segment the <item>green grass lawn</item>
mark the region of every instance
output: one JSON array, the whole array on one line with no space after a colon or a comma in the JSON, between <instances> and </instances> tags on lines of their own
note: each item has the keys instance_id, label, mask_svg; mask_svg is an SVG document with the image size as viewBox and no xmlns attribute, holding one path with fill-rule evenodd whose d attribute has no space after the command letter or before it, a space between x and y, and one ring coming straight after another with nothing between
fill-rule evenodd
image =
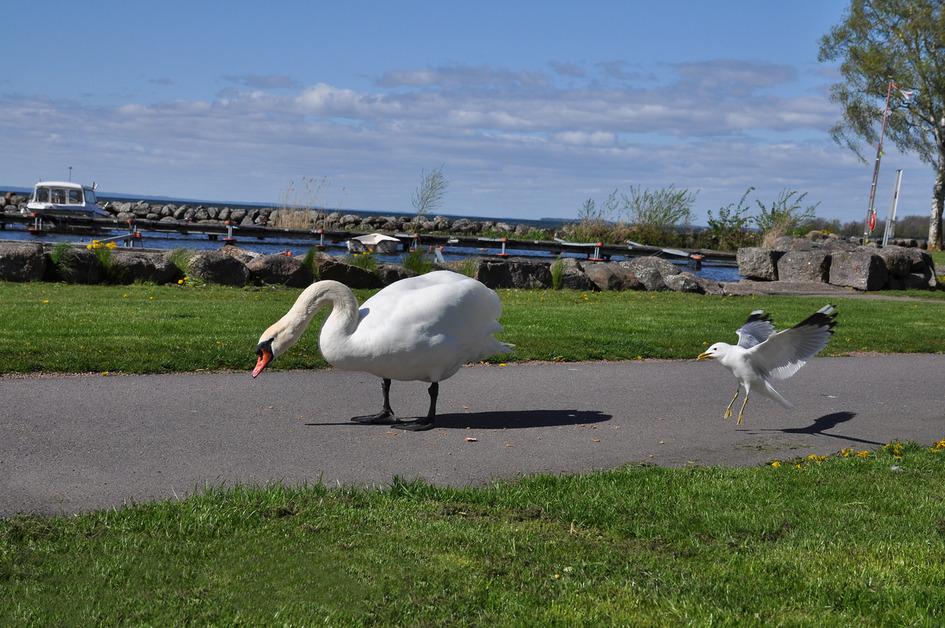
<instances>
[{"instance_id":1,"label":"green grass lawn","mask_svg":"<svg viewBox=\"0 0 945 628\"><path fill-rule=\"evenodd\" d=\"M300 291L285 289L239 289L220 287L145 286L82 286L51 283L0 283L0 372L123 372L132 373L251 368L255 361L254 348L261 332L289 308ZM517 346L507 361L660 358L692 358L715 340L735 341L734 331L753 309L766 308L780 327L797 323L827 302L825 297L718 297L669 293L623 292L590 293L542 290L502 290L504 340ZM945 352L945 299L935 302L900 302L838 298L839 324L826 356L862 351L893 352ZM274 363L274 368L316 368L325 366L317 344L319 317L300 343ZM372 293L359 290L361 301Z\"/></svg>"},{"instance_id":2,"label":"green grass lawn","mask_svg":"<svg viewBox=\"0 0 945 628\"><path fill-rule=\"evenodd\" d=\"M858 456L739 469L702 468L672 469L638 466L580 476L536 477L482 488L452 489L396 481L389 490L327 489L323 487L212 490L179 502L164 502L61 518L16 517L0 521L0 625L200 624L567 625L680 625L941 625L945 620L945 451L910 446Z\"/></svg>"}]
</instances>

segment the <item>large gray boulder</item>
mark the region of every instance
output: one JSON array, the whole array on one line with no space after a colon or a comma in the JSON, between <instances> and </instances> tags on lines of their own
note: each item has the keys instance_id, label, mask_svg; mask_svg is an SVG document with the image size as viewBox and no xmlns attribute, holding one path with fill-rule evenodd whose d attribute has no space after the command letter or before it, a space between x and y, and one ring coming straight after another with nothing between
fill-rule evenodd
<instances>
[{"instance_id":1,"label":"large gray boulder","mask_svg":"<svg viewBox=\"0 0 945 628\"><path fill-rule=\"evenodd\" d=\"M887 284L888 272L883 258L873 252L865 250L858 250L849 252L839 251L832 254L829 275L829 284L850 287L861 290L879 290Z\"/></svg>"},{"instance_id":2,"label":"large gray boulder","mask_svg":"<svg viewBox=\"0 0 945 628\"><path fill-rule=\"evenodd\" d=\"M379 264L377 274L382 285L386 286L403 279L417 276L417 273L402 266L394 264Z\"/></svg>"},{"instance_id":3,"label":"large gray boulder","mask_svg":"<svg viewBox=\"0 0 945 628\"><path fill-rule=\"evenodd\" d=\"M172 283L180 277L180 271L164 254L136 251L116 250L112 251L110 265L110 277L112 281L122 284L128 284L136 282L145 282L157 284Z\"/></svg>"},{"instance_id":4,"label":"large gray boulder","mask_svg":"<svg viewBox=\"0 0 945 628\"><path fill-rule=\"evenodd\" d=\"M371 271L346 263L339 259L319 252L315 259L317 270L317 275L320 280L332 280L341 282L350 288L377 288L382 286L380 277Z\"/></svg>"},{"instance_id":5,"label":"large gray boulder","mask_svg":"<svg viewBox=\"0 0 945 628\"><path fill-rule=\"evenodd\" d=\"M780 236L775 239L770 248L774 250L785 252L794 251L812 251L817 245L811 239L792 236Z\"/></svg>"},{"instance_id":6,"label":"large gray boulder","mask_svg":"<svg viewBox=\"0 0 945 628\"><path fill-rule=\"evenodd\" d=\"M233 286L243 286L248 281L250 274L246 265L237 258L220 251L201 251L194 254L188 262L188 273L191 278L210 284L217 284Z\"/></svg>"},{"instance_id":7,"label":"large gray boulder","mask_svg":"<svg viewBox=\"0 0 945 628\"><path fill-rule=\"evenodd\" d=\"M67 283L88 284L98 284L104 279L104 270L98 257L91 249L71 247L60 251L56 265L56 273L59 278Z\"/></svg>"},{"instance_id":8,"label":"large gray boulder","mask_svg":"<svg viewBox=\"0 0 945 628\"><path fill-rule=\"evenodd\" d=\"M585 291L596 291L600 289L587 275L583 269L583 265L574 258L567 257L563 257L555 262L562 264L561 284L561 288Z\"/></svg>"},{"instance_id":9,"label":"large gray boulder","mask_svg":"<svg viewBox=\"0 0 945 628\"><path fill-rule=\"evenodd\" d=\"M746 247L738 249L736 257L740 275L745 278L766 281L774 281L778 279L777 262L784 252L776 250L758 247Z\"/></svg>"},{"instance_id":10,"label":"large gray boulder","mask_svg":"<svg viewBox=\"0 0 945 628\"><path fill-rule=\"evenodd\" d=\"M298 258L280 254L260 255L250 260L246 265L249 271L251 280L265 284L280 285L298 288L303 288L311 284L314 278L310 269Z\"/></svg>"},{"instance_id":11,"label":"large gray boulder","mask_svg":"<svg viewBox=\"0 0 945 628\"><path fill-rule=\"evenodd\" d=\"M703 283L696 276L689 272L685 271L674 275L669 276L664 279L666 287L675 292L700 293L705 293L706 289Z\"/></svg>"},{"instance_id":12,"label":"large gray boulder","mask_svg":"<svg viewBox=\"0 0 945 628\"><path fill-rule=\"evenodd\" d=\"M46 260L42 245L35 243L0 243L0 280L21 282L28 281L38 281L42 279L46 270Z\"/></svg>"},{"instance_id":13,"label":"large gray boulder","mask_svg":"<svg viewBox=\"0 0 945 628\"><path fill-rule=\"evenodd\" d=\"M476 275L477 279L489 288L550 288L552 279L548 261L533 260L522 258L510 258L505 260L480 260Z\"/></svg>"},{"instance_id":14,"label":"large gray boulder","mask_svg":"<svg viewBox=\"0 0 945 628\"><path fill-rule=\"evenodd\" d=\"M645 286L637 276L629 269L617 263L587 263L583 265L584 272L589 280L601 291L644 290Z\"/></svg>"},{"instance_id":15,"label":"large gray boulder","mask_svg":"<svg viewBox=\"0 0 945 628\"><path fill-rule=\"evenodd\" d=\"M782 281L794 281L827 282L829 278L829 272L831 261L830 255L821 250L790 250L777 260L777 271L778 279Z\"/></svg>"},{"instance_id":16,"label":"large gray boulder","mask_svg":"<svg viewBox=\"0 0 945 628\"><path fill-rule=\"evenodd\" d=\"M903 278L911 273L934 274L934 264L930 255L926 252L916 248L910 248L898 246L888 246L877 249L874 253L883 258L890 276L898 278Z\"/></svg>"},{"instance_id":17,"label":"large gray boulder","mask_svg":"<svg viewBox=\"0 0 945 628\"><path fill-rule=\"evenodd\" d=\"M636 274L642 269L647 268L651 268L659 272L660 276L664 278L681 273L681 269L668 260L653 256L633 258L619 262L620 265L632 271Z\"/></svg>"}]
</instances>

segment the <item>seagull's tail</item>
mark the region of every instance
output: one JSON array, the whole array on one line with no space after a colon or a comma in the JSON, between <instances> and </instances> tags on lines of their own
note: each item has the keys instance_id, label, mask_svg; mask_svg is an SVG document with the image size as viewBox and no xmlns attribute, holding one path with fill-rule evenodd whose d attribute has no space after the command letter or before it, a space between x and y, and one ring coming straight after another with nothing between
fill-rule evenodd
<instances>
[{"instance_id":1,"label":"seagull's tail","mask_svg":"<svg viewBox=\"0 0 945 628\"><path fill-rule=\"evenodd\" d=\"M758 389L761 394L770 398L776 401L786 408L791 409L795 406L787 400L766 381L763 381L764 387Z\"/></svg>"}]
</instances>

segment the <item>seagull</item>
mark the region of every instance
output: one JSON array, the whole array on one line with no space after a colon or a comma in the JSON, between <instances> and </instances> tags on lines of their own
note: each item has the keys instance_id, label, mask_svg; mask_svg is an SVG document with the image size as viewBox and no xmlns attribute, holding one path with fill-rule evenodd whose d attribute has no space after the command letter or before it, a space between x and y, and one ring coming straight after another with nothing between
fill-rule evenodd
<instances>
[{"instance_id":1,"label":"seagull","mask_svg":"<svg viewBox=\"0 0 945 628\"><path fill-rule=\"evenodd\" d=\"M836 321L835 305L827 305L792 328L776 332L769 316L762 310L752 311L745 323L736 331L740 341L735 346L722 342L715 343L704 352L697 356L697 360L716 359L731 371L740 382L745 391L745 397L737 418L737 424L742 424L744 417L744 411L750 395L753 391L770 398L789 408L794 407L771 386L769 379L786 379L792 376L811 358L823 349L831 338ZM726 408L723 418L729 418L740 391L736 387L736 393Z\"/></svg>"}]
</instances>

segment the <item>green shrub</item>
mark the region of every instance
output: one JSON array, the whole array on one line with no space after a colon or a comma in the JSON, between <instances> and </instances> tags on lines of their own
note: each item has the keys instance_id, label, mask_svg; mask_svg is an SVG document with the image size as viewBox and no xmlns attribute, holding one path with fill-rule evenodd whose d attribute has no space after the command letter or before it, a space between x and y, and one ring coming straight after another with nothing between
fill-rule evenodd
<instances>
[{"instance_id":1,"label":"green shrub","mask_svg":"<svg viewBox=\"0 0 945 628\"><path fill-rule=\"evenodd\" d=\"M110 282L114 280L114 269L111 249L99 246L92 249L102 268L104 278Z\"/></svg>"},{"instance_id":2,"label":"green shrub","mask_svg":"<svg viewBox=\"0 0 945 628\"><path fill-rule=\"evenodd\" d=\"M310 270L315 280L318 280L320 275L320 268L316 261L318 256L318 250L314 247L310 247L306 253L302 261L303 265Z\"/></svg>"},{"instance_id":3,"label":"green shrub","mask_svg":"<svg viewBox=\"0 0 945 628\"><path fill-rule=\"evenodd\" d=\"M550 270L552 282L552 288L555 290L560 290L563 286L563 282L564 264L562 259L558 257L550 266Z\"/></svg>"},{"instance_id":4,"label":"green shrub","mask_svg":"<svg viewBox=\"0 0 945 628\"><path fill-rule=\"evenodd\" d=\"M175 265L184 276L189 276L189 263L195 254L195 251L188 249L174 249L167 256L168 261Z\"/></svg>"},{"instance_id":5,"label":"green shrub","mask_svg":"<svg viewBox=\"0 0 945 628\"><path fill-rule=\"evenodd\" d=\"M449 265L452 270L461 274L474 278L477 273L479 265L479 259L474 257L468 257L457 261L451 262Z\"/></svg>"},{"instance_id":6,"label":"green shrub","mask_svg":"<svg viewBox=\"0 0 945 628\"><path fill-rule=\"evenodd\" d=\"M377 271L378 264L376 259L372 253L368 252L362 253L353 253L346 256L344 261L349 264L363 269L373 273Z\"/></svg>"},{"instance_id":7,"label":"green shrub","mask_svg":"<svg viewBox=\"0 0 945 628\"><path fill-rule=\"evenodd\" d=\"M50 258L53 264L58 267L61 258L64 252L72 248L72 245L65 243L60 243L55 245L50 254Z\"/></svg>"},{"instance_id":8,"label":"green shrub","mask_svg":"<svg viewBox=\"0 0 945 628\"><path fill-rule=\"evenodd\" d=\"M402 259L402 263L405 268L419 274L424 274L430 272L434 269L434 262L421 248L416 248L407 252Z\"/></svg>"},{"instance_id":9,"label":"green shrub","mask_svg":"<svg viewBox=\"0 0 945 628\"><path fill-rule=\"evenodd\" d=\"M792 235L801 235L815 217L815 211L819 203L803 206L807 193L798 194L798 190L791 190L783 189L775 200L768 207L759 200L755 200L760 213L752 219L759 230L767 235L773 233Z\"/></svg>"},{"instance_id":10,"label":"green shrub","mask_svg":"<svg viewBox=\"0 0 945 628\"><path fill-rule=\"evenodd\" d=\"M732 203L719 209L717 217L710 209L707 213L708 217L708 228L706 236L708 240L705 244L710 248L721 250L735 250L739 248L756 244L759 238L757 233L748 228L754 219L748 215L750 206L746 199L755 187L749 187L737 203Z\"/></svg>"}]
</instances>

